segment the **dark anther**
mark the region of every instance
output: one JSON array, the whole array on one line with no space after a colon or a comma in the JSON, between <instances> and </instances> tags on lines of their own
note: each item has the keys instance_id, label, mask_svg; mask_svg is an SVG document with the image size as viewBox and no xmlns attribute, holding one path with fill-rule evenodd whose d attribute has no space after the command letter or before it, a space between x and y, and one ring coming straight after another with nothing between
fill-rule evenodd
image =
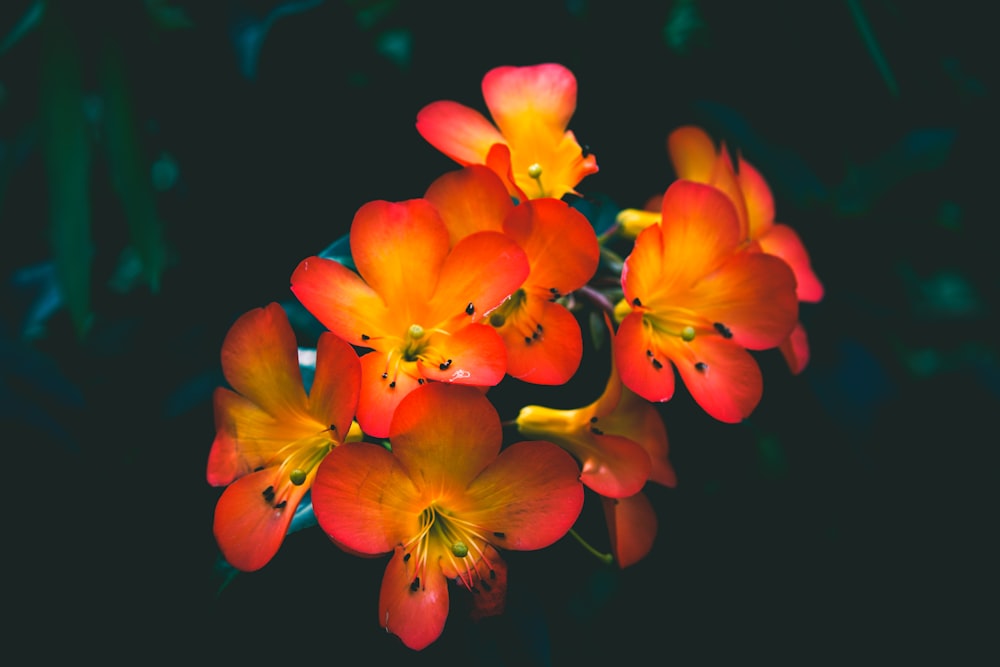
<instances>
[{"instance_id":1,"label":"dark anther","mask_svg":"<svg viewBox=\"0 0 1000 667\"><path fill-rule=\"evenodd\" d=\"M652 351L648 349L646 351L646 356L648 357L652 357L653 355Z\"/></svg>"},{"instance_id":2,"label":"dark anther","mask_svg":"<svg viewBox=\"0 0 1000 667\"><path fill-rule=\"evenodd\" d=\"M452 359L448 359L447 361L440 364L439 365L439 369L443 371L448 369L452 363Z\"/></svg>"},{"instance_id":3,"label":"dark anther","mask_svg":"<svg viewBox=\"0 0 1000 667\"><path fill-rule=\"evenodd\" d=\"M496 580L497 576L495 570L491 569L490 568L489 575L491 580Z\"/></svg>"},{"instance_id":4,"label":"dark anther","mask_svg":"<svg viewBox=\"0 0 1000 667\"><path fill-rule=\"evenodd\" d=\"M695 363L695 369L700 372L704 373L707 369L708 367L706 363L700 361Z\"/></svg>"},{"instance_id":5,"label":"dark anther","mask_svg":"<svg viewBox=\"0 0 1000 667\"><path fill-rule=\"evenodd\" d=\"M254 472L258 472L262 470L264 470L264 466L259 466L253 469Z\"/></svg>"},{"instance_id":6,"label":"dark anther","mask_svg":"<svg viewBox=\"0 0 1000 667\"><path fill-rule=\"evenodd\" d=\"M505 534L506 533L497 531L493 533L494 536L500 539L505 539Z\"/></svg>"},{"instance_id":7,"label":"dark anther","mask_svg":"<svg viewBox=\"0 0 1000 667\"><path fill-rule=\"evenodd\" d=\"M560 293L557 287L551 287L549 291L553 294L555 295L559 295Z\"/></svg>"},{"instance_id":8,"label":"dark anther","mask_svg":"<svg viewBox=\"0 0 1000 667\"><path fill-rule=\"evenodd\" d=\"M592 423L596 423L598 421L598 417L596 416L594 416L590 418L590 422Z\"/></svg>"},{"instance_id":9,"label":"dark anther","mask_svg":"<svg viewBox=\"0 0 1000 667\"><path fill-rule=\"evenodd\" d=\"M486 592L490 592L493 588L484 580L480 580L480 585Z\"/></svg>"},{"instance_id":10,"label":"dark anther","mask_svg":"<svg viewBox=\"0 0 1000 667\"><path fill-rule=\"evenodd\" d=\"M632 305L636 307L640 307L642 305L640 299L637 297L632 300Z\"/></svg>"},{"instance_id":11,"label":"dark anther","mask_svg":"<svg viewBox=\"0 0 1000 667\"><path fill-rule=\"evenodd\" d=\"M413 581L410 586L410 591L412 592L416 592L420 587L420 581L419 577L416 577Z\"/></svg>"},{"instance_id":12,"label":"dark anther","mask_svg":"<svg viewBox=\"0 0 1000 667\"><path fill-rule=\"evenodd\" d=\"M263 490L262 495L268 503L272 502L275 496L273 485L269 485L266 489Z\"/></svg>"},{"instance_id":13,"label":"dark anther","mask_svg":"<svg viewBox=\"0 0 1000 667\"><path fill-rule=\"evenodd\" d=\"M284 509L287 505L287 500L282 500L282 501L274 505L274 509Z\"/></svg>"},{"instance_id":14,"label":"dark anther","mask_svg":"<svg viewBox=\"0 0 1000 667\"><path fill-rule=\"evenodd\" d=\"M411 557L411 553L405 553L403 557L403 562L405 563L409 561Z\"/></svg>"},{"instance_id":15,"label":"dark anther","mask_svg":"<svg viewBox=\"0 0 1000 667\"><path fill-rule=\"evenodd\" d=\"M536 330L538 333L542 333L543 329L543 327L539 322L536 326Z\"/></svg>"},{"instance_id":16,"label":"dark anther","mask_svg":"<svg viewBox=\"0 0 1000 667\"><path fill-rule=\"evenodd\" d=\"M418 384L421 385L425 383L425 380L422 378L418 378Z\"/></svg>"},{"instance_id":17,"label":"dark anther","mask_svg":"<svg viewBox=\"0 0 1000 667\"><path fill-rule=\"evenodd\" d=\"M366 334L362 333L361 335L361 339L362 341L366 341L370 339L370 336Z\"/></svg>"},{"instance_id":18,"label":"dark anther","mask_svg":"<svg viewBox=\"0 0 1000 667\"><path fill-rule=\"evenodd\" d=\"M540 337L541 333L540 331L536 330L537 331L533 332L531 337L533 340L537 340Z\"/></svg>"},{"instance_id":19,"label":"dark anther","mask_svg":"<svg viewBox=\"0 0 1000 667\"><path fill-rule=\"evenodd\" d=\"M470 316L472 316L475 312L474 304L471 302L469 302L465 310L466 314Z\"/></svg>"},{"instance_id":20,"label":"dark anther","mask_svg":"<svg viewBox=\"0 0 1000 667\"><path fill-rule=\"evenodd\" d=\"M526 344L530 345L532 342L532 338L527 336L524 338L525 344Z\"/></svg>"},{"instance_id":21,"label":"dark anther","mask_svg":"<svg viewBox=\"0 0 1000 667\"><path fill-rule=\"evenodd\" d=\"M383 379L387 379L388 375L388 373L386 372L384 372L381 377Z\"/></svg>"},{"instance_id":22,"label":"dark anther","mask_svg":"<svg viewBox=\"0 0 1000 667\"><path fill-rule=\"evenodd\" d=\"M394 389L396 385L396 381L392 381L391 383L390 381L389 387L390 389Z\"/></svg>"},{"instance_id":23,"label":"dark anther","mask_svg":"<svg viewBox=\"0 0 1000 667\"><path fill-rule=\"evenodd\" d=\"M728 339L732 338L732 334L731 330L722 323L716 321L713 325L717 332L725 338Z\"/></svg>"},{"instance_id":24,"label":"dark anther","mask_svg":"<svg viewBox=\"0 0 1000 667\"><path fill-rule=\"evenodd\" d=\"M473 586L468 590L472 593L475 594L481 594L481 592L477 587Z\"/></svg>"},{"instance_id":25,"label":"dark anther","mask_svg":"<svg viewBox=\"0 0 1000 667\"><path fill-rule=\"evenodd\" d=\"M662 368L662 363L658 360L654 358L652 358L651 362L654 368L654 369L659 370Z\"/></svg>"},{"instance_id":26,"label":"dark anther","mask_svg":"<svg viewBox=\"0 0 1000 667\"><path fill-rule=\"evenodd\" d=\"M591 432L596 435L602 435L604 434L602 430L601 430L596 427L591 427Z\"/></svg>"}]
</instances>

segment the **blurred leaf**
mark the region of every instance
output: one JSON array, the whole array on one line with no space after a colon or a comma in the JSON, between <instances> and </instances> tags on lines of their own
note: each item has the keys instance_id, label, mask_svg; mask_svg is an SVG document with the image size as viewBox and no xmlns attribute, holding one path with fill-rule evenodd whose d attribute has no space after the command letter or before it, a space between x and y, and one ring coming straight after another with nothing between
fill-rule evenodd
<instances>
[{"instance_id":1,"label":"blurred leaf","mask_svg":"<svg viewBox=\"0 0 1000 667\"><path fill-rule=\"evenodd\" d=\"M264 41L276 20L283 17L307 11L323 4L323 0L300 0L296 2L277 3L262 17L243 12L235 17L230 29L241 73L249 80L255 79L260 52Z\"/></svg>"},{"instance_id":2,"label":"blurred leaf","mask_svg":"<svg viewBox=\"0 0 1000 667\"><path fill-rule=\"evenodd\" d=\"M696 0L677 0L673 5L663 29L663 36L667 45L672 51L682 54L687 54L695 47L704 43L706 39L706 26L698 10Z\"/></svg>"},{"instance_id":3,"label":"blurred leaf","mask_svg":"<svg viewBox=\"0 0 1000 667\"><path fill-rule=\"evenodd\" d=\"M139 275L154 293L158 290L167 255L162 225L156 210L155 194L149 168L143 160L135 116L123 61L124 55L115 43L105 50L102 66L103 82L105 90L105 132L112 183L122 203L135 255L141 264Z\"/></svg>"},{"instance_id":4,"label":"blurred leaf","mask_svg":"<svg viewBox=\"0 0 1000 667\"><path fill-rule=\"evenodd\" d=\"M144 0L147 11L155 23L162 28L167 29L172 29L191 28L194 24L183 8L176 7L170 5L168 0Z\"/></svg>"},{"instance_id":5,"label":"blurred leaf","mask_svg":"<svg viewBox=\"0 0 1000 667\"><path fill-rule=\"evenodd\" d=\"M26 339L41 338L45 333L47 320L64 305L63 297L55 267L51 261L22 268L14 272L12 279L14 294L13 303L7 305L13 306L13 312L9 314L14 322L18 324L21 336Z\"/></svg>"},{"instance_id":6,"label":"blurred leaf","mask_svg":"<svg viewBox=\"0 0 1000 667\"><path fill-rule=\"evenodd\" d=\"M91 324L90 288L92 253L90 230L90 203L89 199L90 151L88 131L85 115L79 55L71 31L60 11L53 5L45 15L42 27L41 105L40 113L43 153L49 191L50 238L59 284L78 336L84 336Z\"/></svg>"},{"instance_id":7,"label":"blurred leaf","mask_svg":"<svg viewBox=\"0 0 1000 667\"><path fill-rule=\"evenodd\" d=\"M41 23L45 8L45 4L44 0L35 0L14 27L6 35L0 43L0 57L4 54L18 42L27 34Z\"/></svg>"},{"instance_id":8,"label":"blurred leaf","mask_svg":"<svg viewBox=\"0 0 1000 667\"><path fill-rule=\"evenodd\" d=\"M847 177L836 189L834 196L838 211L847 214L859 214L870 210L874 203L887 192L913 175L937 169L947 160L955 141L956 131L951 128L926 128L912 131L872 161L849 169Z\"/></svg>"}]
</instances>

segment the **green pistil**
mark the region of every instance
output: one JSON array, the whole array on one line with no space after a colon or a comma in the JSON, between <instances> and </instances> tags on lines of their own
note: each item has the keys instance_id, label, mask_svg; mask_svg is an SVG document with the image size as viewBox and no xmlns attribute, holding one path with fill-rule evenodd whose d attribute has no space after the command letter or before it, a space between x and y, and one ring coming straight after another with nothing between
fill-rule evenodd
<instances>
[{"instance_id":1,"label":"green pistil","mask_svg":"<svg viewBox=\"0 0 1000 667\"><path fill-rule=\"evenodd\" d=\"M306 481L307 473L301 469L297 468L292 470L290 474L290 480L292 484L296 486L300 486Z\"/></svg>"},{"instance_id":2,"label":"green pistil","mask_svg":"<svg viewBox=\"0 0 1000 667\"><path fill-rule=\"evenodd\" d=\"M452 552L456 557L463 558L468 554L469 548L465 543L461 541L456 541L452 546Z\"/></svg>"},{"instance_id":3,"label":"green pistil","mask_svg":"<svg viewBox=\"0 0 1000 667\"><path fill-rule=\"evenodd\" d=\"M695 339L696 333L695 328L689 325L683 328L680 335L683 341L689 342Z\"/></svg>"},{"instance_id":4,"label":"green pistil","mask_svg":"<svg viewBox=\"0 0 1000 667\"><path fill-rule=\"evenodd\" d=\"M541 165L537 163L533 163L528 168L527 172L530 178L534 179L537 183L539 188L539 197L545 197L545 191L541 181L542 171L543 171Z\"/></svg>"}]
</instances>

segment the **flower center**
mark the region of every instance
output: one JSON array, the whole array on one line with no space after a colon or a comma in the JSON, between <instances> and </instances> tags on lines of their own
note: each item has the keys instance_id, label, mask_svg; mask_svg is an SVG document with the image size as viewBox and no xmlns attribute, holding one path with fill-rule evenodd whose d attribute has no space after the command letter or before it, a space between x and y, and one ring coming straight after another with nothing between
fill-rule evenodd
<instances>
[{"instance_id":1,"label":"flower center","mask_svg":"<svg viewBox=\"0 0 1000 667\"><path fill-rule=\"evenodd\" d=\"M415 560L414 578L410 588L415 591L422 588L426 581L424 574L427 567L438 565L447 578L454 578L471 592L477 584L489 589L491 580L496 576L487 554L487 532L475 524L462 519L433 503L420 513L418 534L404 545L404 561Z\"/></svg>"}]
</instances>

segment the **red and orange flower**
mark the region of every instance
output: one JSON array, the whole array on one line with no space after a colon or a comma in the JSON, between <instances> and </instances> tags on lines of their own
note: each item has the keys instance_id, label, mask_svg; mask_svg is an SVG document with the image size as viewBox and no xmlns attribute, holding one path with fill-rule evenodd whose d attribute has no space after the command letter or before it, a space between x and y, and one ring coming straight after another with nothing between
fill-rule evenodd
<instances>
[{"instance_id":1,"label":"red and orange flower","mask_svg":"<svg viewBox=\"0 0 1000 667\"><path fill-rule=\"evenodd\" d=\"M225 377L234 390L218 387L214 395L216 434L209 456L206 479L214 486L228 486L217 502L213 530L223 556L235 568L246 571L258 570L271 560L280 547L298 505L314 481L318 465L333 447L345 442L350 431L359 392L360 366L357 354L348 344L326 332L318 340L314 380L308 395L303 385L295 336L284 310L275 302L242 315L231 327L222 345L222 368Z\"/></svg>"},{"instance_id":2,"label":"red and orange flower","mask_svg":"<svg viewBox=\"0 0 1000 667\"><path fill-rule=\"evenodd\" d=\"M624 298L615 314L620 323L614 342L615 357L623 383L648 401L667 401L674 395L674 365L695 401L712 416L724 422L738 422L749 415L762 397L762 379L758 364L748 351L775 348L788 337L798 317L795 277L786 263L775 256L743 250L739 216L730 199L719 188L679 179L668 188L662 200L661 223L649 226L639 234L621 272Z\"/></svg>"},{"instance_id":3,"label":"red and orange flower","mask_svg":"<svg viewBox=\"0 0 1000 667\"><path fill-rule=\"evenodd\" d=\"M502 449L502 426L495 408L478 389L432 382L406 395L394 414L389 435L392 450L369 443L350 443L337 448L320 466L312 496L317 522L336 544L361 555L392 554L382 582L378 615L380 625L398 636L407 647L420 650L435 641L443 631L449 608L449 579L473 592L474 612L481 616L502 613L506 589L506 567L497 549L532 550L548 547L568 532L582 510L583 492L576 463L564 450L546 441L521 441Z\"/></svg>"},{"instance_id":4,"label":"red and orange flower","mask_svg":"<svg viewBox=\"0 0 1000 667\"><path fill-rule=\"evenodd\" d=\"M566 193L577 194L575 188L583 178L598 171L595 156L585 155L572 131L566 129L576 108L577 82L573 73L562 65L548 63L523 67L504 66L492 69L483 78L481 91L495 125L478 111L453 101L437 101L426 106L418 113L416 126L419 133L433 146L463 166L476 164L489 166L503 180L510 194L521 201L543 197L561 198Z\"/></svg>"},{"instance_id":5,"label":"red and orange flower","mask_svg":"<svg viewBox=\"0 0 1000 667\"><path fill-rule=\"evenodd\" d=\"M470 234L451 247L448 230L432 204L421 198L398 203L379 201L367 203L356 214L350 232L350 246L357 273L332 260L313 256L302 261L291 276L291 289L305 307L332 332L356 347L369 349L361 356L362 380L356 419L365 433L375 437L387 436L392 413L404 396L427 380L486 387L495 385L507 374L506 353L503 341L494 329L479 320L521 286L530 269L524 253L513 240L500 232L486 231Z\"/></svg>"},{"instance_id":6,"label":"red and orange flower","mask_svg":"<svg viewBox=\"0 0 1000 667\"><path fill-rule=\"evenodd\" d=\"M567 382L578 369L584 349L580 327L574 315L560 302L561 298L587 283L597 270L600 250L594 229L583 215L560 200L548 198L525 201L515 206L498 177L484 166L471 166L438 177L424 196L436 206L449 230L453 244L471 233L486 230L502 231L525 251L530 267L529 275L520 288L488 315L486 321L497 330L505 343L509 375L523 381L537 384L558 385Z\"/></svg>"}]
</instances>

